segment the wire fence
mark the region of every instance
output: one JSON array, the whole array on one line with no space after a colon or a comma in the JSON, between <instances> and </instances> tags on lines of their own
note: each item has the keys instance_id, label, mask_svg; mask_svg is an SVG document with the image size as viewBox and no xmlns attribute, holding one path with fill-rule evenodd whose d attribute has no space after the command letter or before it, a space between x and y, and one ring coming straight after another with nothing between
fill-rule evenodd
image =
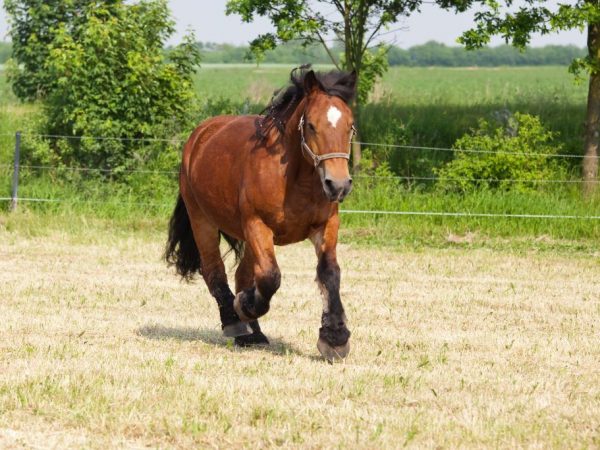
<instances>
[{"instance_id":1,"label":"wire fence","mask_svg":"<svg viewBox=\"0 0 600 450\"><path fill-rule=\"evenodd\" d=\"M127 138L92 136L73 136L28 133L0 134L0 137L11 137L16 139L14 164L0 164L0 168L13 169L13 184L11 197L0 197L0 202L12 202L12 209L16 208L17 202L45 204L108 204L153 207L172 207L172 204L151 202L100 200L92 199L75 199L18 197L18 174L20 170L36 170L50 172L74 172L112 174L151 174L175 176L180 172L172 170L126 169L99 168L75 166L21 165L19 161L20 141L22 137L28 137L46 139L57 139L136 142L182 144L187 140L175 138ZM344 214L387 216L420 216L443 217L528 219L600 220L600 215L509 213L498 213L471 211L405 211L349 209L340 211ZM600 180L585 181L580 179L535 179L471 178L467 177L451 178L436 176L385 176L357 174L356 179L383 179L413 182L441 182L512 183L520 183L564 185L571 185L583 183L598 183ZM363 146L385 147L397 150L419 150L481 154L516 154L512 152L495 151L476 149L463 149L364 142L357 142ZM584 155L519 152L519 156L530 156L560 158L584 158ZM587 156L591 158L598 158L598 156Z\"/></svg>"},{"instance_id":2,"label":"wire fence","mask_svg":"<svg viewBox=\"0 0 600 450\"><path fill-rule=\"evenodd\" d=\"M136 142L163 143L184 144L188 139L174 138L155 138L151 137L131 138L92 136L74 136L49 134L21 133L21 136L46 139L52 139L105 141ZM381 147L399 150L422 150L441 152L483 154L506 155L515 155L515 152L466 148L458 148L422 146L403 144L375 143L373 142L353 141L353 143L368 147ZM600 155L582 155L559 153L549 153L519 152L518 156L530 156L554 158L581 159L585 158L598 159ZM0 136L9 137L14 137L14 134L0 134Z\"/></svg>"},{"instance_id":3,"label":"wire fence","mask_svg":"<svg viewBox=\"0 0 600 450\"><path fill-rule=\"evenodd\" d=\"M431 176L391 176L363 175L359 174L352 177L355 179L379 179L410 181L420 181L437 182L441 181L454 182L471 182L502 183L563 184L579 184L584 182L584 180L578 179L533 179L521 178L517 179L505 178L479 178L457 177L452 178ZM22 169L48 171L97 172L106 174L131 173L173 175L178 175L180 171L172 170L124 169L109 169L72 166L24 165L20 163L19 168ZM13 168L14 164L0 164L0 168L9 169ZM594 183L599 183L600 180L593 180L585 182Z\"/></svg>"},{"instance_id":4,"label":"wire fence","mask_svg":"<svg viewBox=\"0 0 600 450\"><path fill-rule=\"evenodd\" d=\"M564 215L542 214L523 214L501 213L459 212L431 211L398 211L376 210L363 210L341 209L340 214L357 215L394 216L420 216L443 217L481 218L538 219L561 220L600 220L600 215ZM69 199L27 198L18 198L19 202L31 203L68 204L86 204L97 205L102 204L107 205L152 207L169 208L173 208L173 203L160 203L150 202L95 200ZM13 199L9 197L0 197L0 201L12 201Z\"/></svg>"},{"instance_id":5,"label":"wire fence","mask_svg":"<svg viewBox=\"0 0 600 450\"><path fill-rule=\"evenodd\" d=\"M565 154L526 152L512 152L497 150L469 149L421 146L380 143L364 142L356 142L362 146L385 147L400 150L421 150L458 153L484 154L503 155L533 156L538 157L557 158L580 159L587 158L586 155ZM587 156L589 158L598 159L600 156Z\"/></svg>"},{"instance_id":6,"label":"wire fence","mask_svg":"<svg viewBox=\"0 0 600 450\"><path fill-rule=\"evenodd\" d=\"M111 169L95 168L83 167L61 166L28 165L21 165L20 163L19 168L32 170L53 171L91 172L98 172L107 174L126 173L160 174L175 175L179 173L178 171L158 170L134 169ZM0 167L12 169L15 166L11 164L2 164Z\"/></svg>"}]
</instances>

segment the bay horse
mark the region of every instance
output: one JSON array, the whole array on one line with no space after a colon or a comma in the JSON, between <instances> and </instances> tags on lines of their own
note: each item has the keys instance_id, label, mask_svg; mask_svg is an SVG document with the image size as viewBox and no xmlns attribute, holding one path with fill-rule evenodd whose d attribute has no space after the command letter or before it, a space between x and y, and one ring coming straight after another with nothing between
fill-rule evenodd
<instances>
[{"instance_id":1,"label":"bay horse","mask_svg":"<svg viewBox=\"0 0 600 450\"><path fill-rule=\"evenodd\" d=\"M236 346L268 345L269 341L261 330L257 319L268 312L271 299L280 286L281 275L275 256L274 245L285 245L311 239L317 255L317 282L323 297L323 312L317 347L324 358L331 360L346 357L349 352L349 332L340 295L340 270L336 255L339 224L338 206L352 190L352 180L348 167L350 142L355 130L352 111L348 105L356 93L356 72L315 73L308 65L292 70L289 86L278 92L262 115L218 116L204 121L192 133L184 148L179 178L179 196L170 222L165 258L188 281L200 272L219 308L222 330L225 336L234 337ZM225 238L235 252L239 263L235 275L235 296L230 289L220 249L220 237Z\"/></svg>"}]
</instances>

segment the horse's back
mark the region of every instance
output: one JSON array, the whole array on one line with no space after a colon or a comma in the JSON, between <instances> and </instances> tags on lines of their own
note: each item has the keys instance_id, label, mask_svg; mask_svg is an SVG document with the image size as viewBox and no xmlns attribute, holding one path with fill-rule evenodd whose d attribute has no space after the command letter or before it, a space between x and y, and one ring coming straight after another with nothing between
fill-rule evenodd
<instances>
[{"instance_id":1,"label":"horse's back","mask_svg":"<svg viewBox=\"0 0 600 450\"><path fill-rule=\"evenodd\" d=\"M183 153L183 167L188 168L190 164L190 158L199 152L201 152L207 142L209 141L224 128L240 117L241 116L226 115L222 115L207 119L198 125L196 129L193 131L185 145Z\"/></svg>"}]
</instances>

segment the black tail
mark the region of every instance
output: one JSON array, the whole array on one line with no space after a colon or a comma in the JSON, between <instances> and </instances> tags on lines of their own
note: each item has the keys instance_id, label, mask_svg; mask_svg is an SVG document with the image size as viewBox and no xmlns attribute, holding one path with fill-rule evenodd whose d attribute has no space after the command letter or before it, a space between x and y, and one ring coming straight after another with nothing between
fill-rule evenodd
<instances>
[{"instance_id":1,"label":"black tail","mask_svg":"<svg viewBox=\"0 0 600 450\"><path fill-rule=\"evenodd\" d=\"M194 239L190 221L185 204L180 194L179 194L175 208L169 224L168 238L165 253L165 259L169 265L173 265L177 268L177 273L187 280L191 280L197 273L200 273L201 261L199 253Z\"/></svg>"},{"instance_id":2,"label":"black tail","mask_svg":"<svg viewBox=\"0 0 600 450\"><path fill-rule=\"evenodd\" d=\"M170 220L168 238L164 257L168 264L176 267L177 271L184 279L189 280L193 279L196 274L200 273L201 265L201 259L194 239L190 221L185 204L180 194L179 194L173 214ZM235 239L222 232L219 233L228 243L235 255L236 263L240 261L244 248L244 242Z\"/></svg>"}]
</instances>

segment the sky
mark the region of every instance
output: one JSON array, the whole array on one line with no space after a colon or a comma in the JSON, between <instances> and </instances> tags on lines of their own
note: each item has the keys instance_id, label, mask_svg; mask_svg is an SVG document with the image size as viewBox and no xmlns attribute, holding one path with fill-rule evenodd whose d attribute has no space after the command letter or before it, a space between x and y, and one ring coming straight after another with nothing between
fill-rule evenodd
<instances>
[{"instance_id":1,"label":"sky","mask_svg":"<svg viewBox=\"0 0 600 450\"><path fill-rule=\"evenodd\" d=\"M195 30L197 40L240 45L246 44L259 34L273 30L268 20L260 18L251 24L243 24L239 16L225 16L225 0L170 0L169 4L176 22L177 31L168 44L176 44L187 29ZM401 30L384 35L386 42L392 42L402 48L406 48L433 40L449 45L457 45L456 40L463 31L471 27L473 23L473 13L454 14L442 10L434 5L425 4L420 13L402 21L391 28ZM545 36L534 36L531 42L531 46L541 46L549 44L572 44L583 48L586 44L586 39L583 33L576 30ZM0 39L6 40L7 24L5 11L0 10ZM502 44L502 39L493 39L492 45ZM557 0L549 0L549 4L556 4Z\"/></svg>"}]
</instances>

